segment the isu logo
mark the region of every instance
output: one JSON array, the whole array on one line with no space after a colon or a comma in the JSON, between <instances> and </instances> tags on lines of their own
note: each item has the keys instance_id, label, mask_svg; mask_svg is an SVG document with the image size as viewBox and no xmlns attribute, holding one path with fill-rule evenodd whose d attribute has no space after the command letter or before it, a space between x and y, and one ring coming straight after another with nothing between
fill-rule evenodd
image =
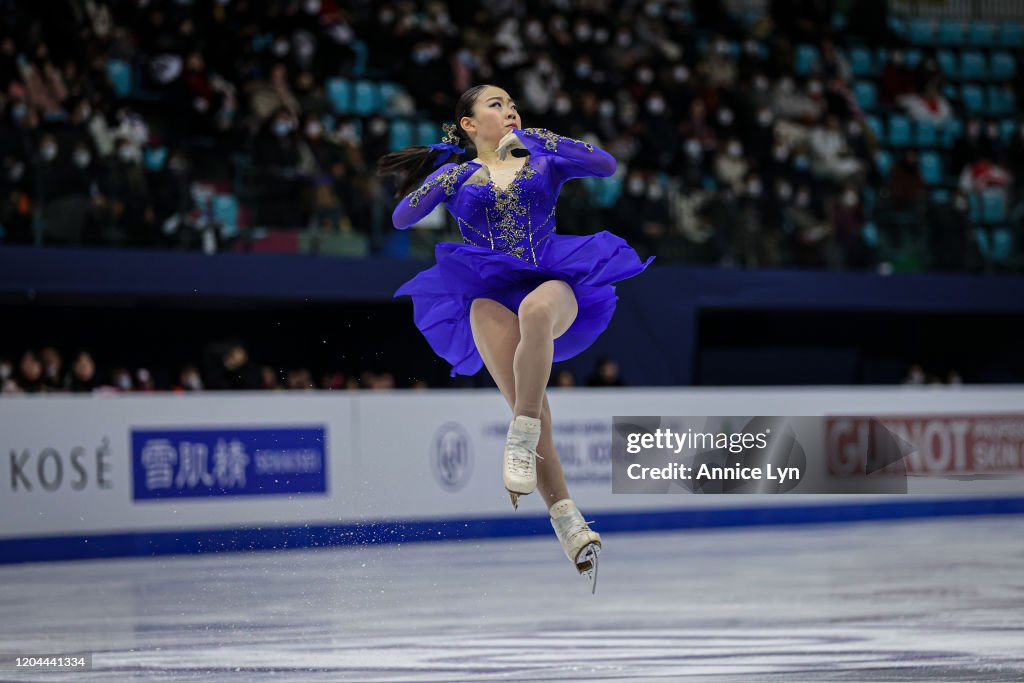
<instances>
[{"instance_id":1,"label":"isu logo","mask_svg":"<svg viewBox=\"0 0 1024 683\"><path fill-rule=\"evenodd\" d=\"M443 489L456 491L464 487L471 477L473 462L471 444L468 432L459 424L450 422L444 424L436 431L431 443L431 463L434 476Z\"/></svg>"}]
</instances>

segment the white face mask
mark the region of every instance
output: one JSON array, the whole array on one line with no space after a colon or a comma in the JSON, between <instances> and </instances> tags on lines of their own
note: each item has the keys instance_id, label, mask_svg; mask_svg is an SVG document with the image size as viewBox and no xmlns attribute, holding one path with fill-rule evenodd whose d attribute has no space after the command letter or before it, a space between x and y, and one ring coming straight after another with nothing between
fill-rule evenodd
<instances>
[{"instance_id":1,"label":"white face mask","mask_svg":"<svg viewBox=\"0 0 1024 683\"><path fill-rule=\"evenodd\" d=\"M701 145L697 140L690 140L686 142L685 151L690 158L695 160L700 158L702 156L703 152Z\"/></svg>"},{"instance_id":2,"label":"white face mask","mask_svg":"<svg viewBox=\"0 0 1024 683\"><path fill-rule=\"evenodd\" d=\"M784 201L789 200L792 195L792 187L787 183L780 183L777 188L777 194L780 199Z\"/></svg>"},{"instance_id":3,"label":"white face mask","mask_svg":"<svg viewBox=\"0 0 1024 683\"><path fill-rule=\"evenodd\" d=\"M747 189L748 194L754 197L760 197L763 189L762 184L760 180L752 180L748 182Z\"/></svg>"},{"instance_id":4,"label":"white face mask","mask_svg":"<svg viewBox=\"0 0 1024 683\"><path fill-rule=\"evenodd\" d=\"M757 119L758 123L762 126L769 126L773 121L773 116L771 111L767 109L764 109L758 112Z\"/></svg>"},{"instance_id":5,"label":"white face mask","mask_svg":"<svg viewBox=\"0 0 1024 683\"><path fill-rule=\"evenodd\" d=\"M606 100L601 102L599 106L599 111L602 116L607 117L612 117L615 112L615 105L611 102Z\"/></svg>"},{"instance_id":6,"label":"white face mask","mask_svg":"<svg viewBox=\"0 0 1024 683\"><path fill-rule=\"evenodd\" d=\"M757 76L754 81L754 85L755 89L759 92L763 92L768 90L769 86L769 82L767 78L763 76Z\"/></svg>"},{"instance_id":7,"label":"white face mask","mask_svg":"<svg viewBox=\"0 0 1024 683\"><path fill-rule=\"evenodd\" d=\"M653 81L654 74L652 70L648 68L644 67L637 71L637 78L641 83L648 84Z\"/></svg>"},{"instance_id":8,"label":"white face mask","mask_svg":"<svg viewBox=\"0 0 1024 683\"><path fill-rule=\"evenodd\" d=\"M127 163L131 162L135 156L131 147L126 145L118 148L118 156L121 161Z\"/></svg>"},{"instance_id":9,"label":"white face mask","mask_svg":"<svg viewBox=\"0 0 1024 683\"><path fill-rule=\"evenodd\" d=\"M848 191L843 194L842 198L842 202L844 206L850 207L854 207L857 203L858 198L856 193L852 191Z\"/></svg>"},{"instance_id":10,"label":"white face mask","mask_svg":"<svg viewBox=\"0 0 1024 683\"><path fill-rule=\"evenodd\" d=\"M567 114L571 109L571 102L567 99L561 98L555 101L554 108L556 112L561 115Z\"/></svg>"},{"instance_id":11,"label":"white face mask","mask_svg":"<svg viewBox=\"0 0 1024 683\"><path fill-rule=\"evenodd\" d=\"M784 162L788 158L789 154L789 150L784 146L778 146L773 149L773 156L776 161L780 162Z\"/></svg>"},{"instance_id":12,"label":"white face mask","mask_svg":"<svg viewBox=\"0 0 1024 683\"><path fill-rule=\"evenodd\" d=\"M126 375L119 376L117 384L119 388L123 390L127 390L131 389L132 385L132 381L130 377Z\"/></svg>"},{"instance_id":13,"label":"white face mask","mask_svg":"<svg viewBox=\"0 0 1024 683\"><path fill-rule=\"evenodd\" d=\"M688 81L690 73L689 69L684 65L679 65L674 68L673 73L674 79L679 83L684 83Z\"/></svg>"},{"instance_id":14,"label":"white face mask","mask_svg":"<svg viewBox=\"0 0 1024 683\"><path fill-rule=\"evenodd\" d=\"M323 127L322 124L316 121L312 121L307 124L305 129L307 137L314 138L320 137L323 131Z\"/></svg>"},{"instance_id":15,"label":"white face mask","mask_svg":"<svg viewBox=\"0 0 1024 683\"><path fill-rule=\"evenodd\" d=\"M91 155L88 151L80 150L76 150L73 156L73 163L80 169L88 166L91 160Z\"/></svg>"},{"instance_id":16,"label":"white face mask","mask_svg":"<svg viewBox=\"0 0 1024 683\"><path fill-rule=\"evenodd\" d=\"M733 142L728 145L727 150L728 155L734 158L739 158L742 153L742 147L739 143Z\"/></svg>"},{"instance_id":17,"label":"white face mask","mask_svg":"<svg viewBox=\"0 0 1024 683\"><path fill-rule=\"evenodd\" d=\"M718 115L718 120L721 125L726 126L730 126L734 119L733 113L730 109L724 108L719 110Z\"/></svg>"},{"instance_id":18,"label":"white face mask","mask_svg":"<svg viewBox=\"0 0 1024 683\"><path fill-rule=\"evenodd\" d=\"M55 144L49 143L41 145L40 152L43 159L48 162L54 160L56 157L58 152L58 148Z\"/></svg>"},{"instance_id":19,"label":"white face mask","mask_svg":"<svg viewBox=\"0 0 1024 683\"><path fill-rule=\"evenodd\" d=\"M4 380L10 377L12 372L12 366L7 363L0 365L0 380Z\"/></svg>"},{"instance_id":20,"label":"white face mask","mask_svg":"<svg viewBox=\"0 0 1024 683\"><path fill-rule=\"evenodd\" d=\"M643 193L645 186L644 182L642 178L633 178L628 182L628 187L630 194L634 195L638 195Z\"/></svg>"},{"instance_id":21,"label":"white face mask","mask_svg":"<svg viewBox=\"0 0 1024 683\"><path fill-rule=\"evenodd\" d=\"M653 98L647 101L647 108L650 113L656 115L662 114L666 108L664 99L659 98Z\"/></svg>"}]
</instances>

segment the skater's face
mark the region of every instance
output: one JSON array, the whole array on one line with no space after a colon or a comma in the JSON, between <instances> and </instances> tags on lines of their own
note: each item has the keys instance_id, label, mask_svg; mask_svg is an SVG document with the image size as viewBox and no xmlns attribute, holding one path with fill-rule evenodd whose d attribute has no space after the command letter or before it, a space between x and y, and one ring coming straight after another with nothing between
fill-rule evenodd
<instances>
[{"instance_id":1,"label":"skater's face","mask_svg":"<svg viewBox=\"0 0 1024 683\"><path fill-rule=\"evenodd\" d=\"M499 141L514 127L521 128L522 124L517 105L508 93L500 88L489 86L481 91L474 104L472 116L463 117L459 124L469 134L477 149L495 150Z\"/></svg>"}]
</instances>

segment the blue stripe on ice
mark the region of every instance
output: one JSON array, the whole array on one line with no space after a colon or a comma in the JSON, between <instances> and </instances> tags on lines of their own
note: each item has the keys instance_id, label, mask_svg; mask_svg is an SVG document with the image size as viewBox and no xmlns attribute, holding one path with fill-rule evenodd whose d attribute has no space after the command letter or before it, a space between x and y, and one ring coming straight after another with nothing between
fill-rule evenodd
<instances>
[{"instance_id":1,"label":"blue stripe on ice","mask_svg":"<svg viewBox=\"0 0 1024 683\"><path fill-rule=\"evenodd\" d=\"M0 564L24 562L193 553L318 547L361 544L434 541L524 536L552 533L546 516L516 516L485 519L394 521L372 523L312 526L80 535L1 540L0 545ZM825 523L931 517L1024 514L1024 497L889 501L882 503L785 506L753 508L708 508L655 511L605 513L590 511L586 516L597 521L593 527L601 533Z\"/></svg>"}]
</instances>

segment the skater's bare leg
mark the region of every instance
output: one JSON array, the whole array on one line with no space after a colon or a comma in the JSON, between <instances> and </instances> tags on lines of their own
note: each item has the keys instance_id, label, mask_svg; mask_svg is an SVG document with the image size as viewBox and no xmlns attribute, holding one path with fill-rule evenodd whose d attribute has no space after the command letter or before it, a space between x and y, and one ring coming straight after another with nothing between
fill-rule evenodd
<instances>
[{"instance_id":1,"label":"skater's bare leg","mask_svg":"<svg viewBox=\"0 0 1024 683\"><path fill-rule=\"evenodd\" d=\"M513 361L516 350L520 342L520 322L518 316L500 303L490 299L478 299L473 301L471 312L471 324L475 343L487 368L510 408L515 409L516 397ZM569 497L562 467L553 443L551 411L545 393L539 417L541 421L541 434L537 450L542 459L537 462L537 485L547 508L558 501Z\"/></svg>"},{"instance_id":2,"label":"skater's bare leg","mask_svg":"<svg viewBox=\"0 0 1024 683\"><path fill-rule=\"evenodd\" d=\"M513 362L515 389L514 416L524 415L536 418L541 416L545 390L550 377L553 354L554 340L566 332L576 317L578 308L575 296L568 284L562 281L552 280L543 283L526 296L521 303L518 311L520 335L520 341L515 350Z\"/></svg>"}]
</instances>

